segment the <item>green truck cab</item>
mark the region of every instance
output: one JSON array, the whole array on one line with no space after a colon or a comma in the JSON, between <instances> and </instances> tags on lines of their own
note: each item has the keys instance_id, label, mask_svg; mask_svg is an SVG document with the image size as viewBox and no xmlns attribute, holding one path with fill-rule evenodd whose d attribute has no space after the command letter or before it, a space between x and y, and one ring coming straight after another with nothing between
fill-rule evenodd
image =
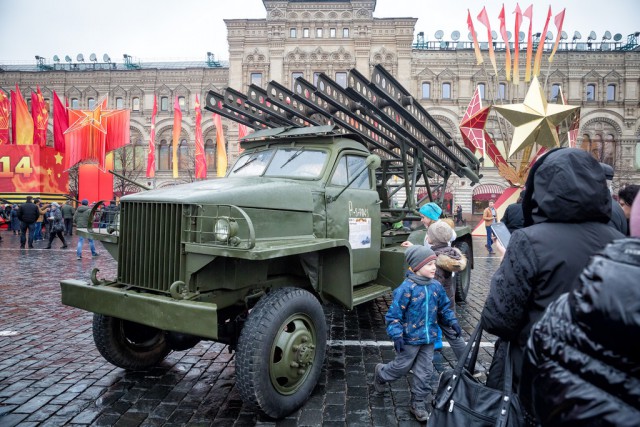
<instances>
[{"instance_id":1,"label":"green truck cab","mask_svg":"<svg viewBox=\"0 0 640 427\"><path fill-rule=\"evenodd\" d=\"M118 221L106 229L81 229L78 233L101 241L118 262L117 278L100 279L95 269L90 283L69 279L61 282L63 304L94 312L93 335L98 351L112 364L127 369L145 369L159 364L170 351L188 349L204 339L226 343L236 354L236 384L245 403L276 419L287 415L304 404L317 383L325 357L327 330L322 304L331 300L349 309L386 294L402 282L405 268L403 240L421 243L425 233L390 226L405 219L417 220L415 192L422 185L431 198L430 178L438 175L441 189L452 172L477 182L477 160L464 149L456 146L457 164L431 153L383 117L389 113L369 108L351 118L322 104L327 97L357 96L336 90L329 95L319 96L307 103L308 111L297 115L286 112L294 103L304 104L304 94L286 93L284 88L271 81L268 89L277 89L264 111L244 101L239 109L237 92L211 93L206 107L257 129L242 141L244 151L225 177L123 196ZM456 275L457 296L464 299L468 290L473 259L470 230L462 227L454 244L468 256L468 269ZM373 114L381 122L374 126L379 134L363 131L358 121L370 123ZM407 192L407 202L401 207L393 207L392 199L401 188ZM373 75L400 87L380 66ZM402 187L392 187L392 175L404 177ZM336 85L327 76L321 76L319 85ZM394 146L389 128L404 142ZM364 78L353 69L350 74L362 82ZM386 92L367 81L371 90ZM314 88L300 78L300 84ZM450 140L441 145L451 147Z\"/></svg>"}]
</instances>

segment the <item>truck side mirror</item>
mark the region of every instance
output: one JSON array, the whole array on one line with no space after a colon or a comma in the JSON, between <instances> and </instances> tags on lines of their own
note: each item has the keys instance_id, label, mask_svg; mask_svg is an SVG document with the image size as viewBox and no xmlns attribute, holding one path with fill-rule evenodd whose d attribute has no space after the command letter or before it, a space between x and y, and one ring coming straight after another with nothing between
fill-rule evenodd
<instances>
[{"instance_id":1,"label":"truck side mirror","mask_svg":"<svg viewBox=\"0 0 640 427\"><path fill-rule=\"evenodd\" d=\"M375 170L379 168L381 164L381 159L378 155L374 154L370 154L367 158L365 164L366 162L367 167L372 170Z\"/></svg>"}]
</instances>

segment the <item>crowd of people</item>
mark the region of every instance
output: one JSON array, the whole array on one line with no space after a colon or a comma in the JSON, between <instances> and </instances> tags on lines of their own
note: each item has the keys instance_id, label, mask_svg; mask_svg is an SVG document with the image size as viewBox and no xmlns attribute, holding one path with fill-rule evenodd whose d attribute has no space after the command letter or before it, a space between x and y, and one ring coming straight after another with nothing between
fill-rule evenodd
<instances>
[{"instance_id":1,"label":"crowd of people","mask_svg":"<svg viewBox=\"0 0 640 427\"><path fill-rule=\"evenodd\" d=\"M487 234L486 248L491 254L495 249L503 259L492 278L480 321L484 330L497 336L492 363L487 375L486 386L502 390L506 384L520 397L524 412L524 425L574 425L632 426L640 419L640 386L637 369L640 364L640 352L632 337L640 333L640 199L637 185L628 185L621 189L616 200L611 196L608 171L589 154L579 149L564 148L552 150L537 160L530 172L520 199L508 208L503 219L512 233L507 249L494 239L491 226L500 220L492 201L484 212L483 218ZM428 229L422 246L404 242L407 268L405 279L393 293L393 301L386 316L387 330L397 353L393 361L375 366L373 384L375 392L384 393L387 384L412 372L410 412L421 422L429 419L433 394L429 381L433 371L432 360L437 327L441 328L458 358L465 345L455 313L454 297L447 289L447 276L439 255L445 246L449 264L461 256L450 248L452 230L441 218L442 211L435 203L429 203L420 208L421 223ZM512 363L512 377L503 379L505 359Z\"/></svg>"},{"instance_id":2,"label":"crowd of people","mask_svg":"<svg viewBox=\"0 0 640 427\"><path fill-rule=\"evenodd\" d=\"M94 204L90 206L87 199L82 200L76 209L71 200L61 205L57 202L45 203L38 198L27 196L25 202L18 205L8 203L0 207L1 216L6 223L8 231L20 236L20 249L35 249L34 242L43 241L49 243L42 249L51 249L55 239L58 238L62 244L61 249L68 249L68 238L74 234L74 226L78 228L87 228L90 224L94 227L105 228L114 223L120 208L114 199L105 207L99 206L94 216L89 218ZM82 259L82 249L85 237L79 236L76 251L77 259ZM98 256L93 239L88 238L92 256Z\"/></svg>"}]
</instances>

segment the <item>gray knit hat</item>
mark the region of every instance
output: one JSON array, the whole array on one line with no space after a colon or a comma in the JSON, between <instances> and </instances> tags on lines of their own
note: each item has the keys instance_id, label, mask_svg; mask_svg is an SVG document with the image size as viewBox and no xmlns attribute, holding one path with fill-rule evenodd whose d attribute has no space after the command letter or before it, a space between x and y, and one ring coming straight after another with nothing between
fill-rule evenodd
<instances>
[{"instance_id":1,"label":"gray knit hat","mask_svg":"<svg viewBox=\"0 0 640 427\"><path fill-rule=\"evenodd\" d=\"M453 230L445 221L439 220L429 226L427 231L429 242L433 245L443 244L447 244L450 242L453 235Z\"/></svg>"},{"instance_id":2,"label":"gray knit hat","mask_svg":"<svg viewBox=\"0 0 640 427\"><path fill-rule=\"evenodd\" d=\"M60 206L57 202L53 202L50 204L54 207L58 207Z\"/></svg>"},{"instance_id":3,"label":"gray knit hat","mask_svg":"<svg viewBox=\"0 0 640 427\"><path fill-rule=\"evenodd\" d=\"M405 257L408 264L412 271L416 272L426 265L429 262L437 258L433 250L425 246L419 245L413 245L408 248L405 253Z\"/></svg>"}]
</instances>

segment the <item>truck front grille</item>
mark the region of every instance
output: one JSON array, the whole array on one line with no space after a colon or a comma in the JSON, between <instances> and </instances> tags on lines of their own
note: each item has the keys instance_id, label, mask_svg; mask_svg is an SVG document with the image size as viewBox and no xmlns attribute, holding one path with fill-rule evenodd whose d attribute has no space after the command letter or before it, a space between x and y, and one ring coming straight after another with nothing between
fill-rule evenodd
<instances>
[{"instance_id":1,"label":"truck front grille","mask_svg":"<svg viewBox=\"0 0 640 427\"><path fill-rule=\"evenodd\" d=\"M180 279L181 255L182 205L178 204L146 202L123 202L121 207L120 228L120 248L118 264L119 272L119 281L133 286L168 292L171 284Z\"/></svg>"}]
</instances>

